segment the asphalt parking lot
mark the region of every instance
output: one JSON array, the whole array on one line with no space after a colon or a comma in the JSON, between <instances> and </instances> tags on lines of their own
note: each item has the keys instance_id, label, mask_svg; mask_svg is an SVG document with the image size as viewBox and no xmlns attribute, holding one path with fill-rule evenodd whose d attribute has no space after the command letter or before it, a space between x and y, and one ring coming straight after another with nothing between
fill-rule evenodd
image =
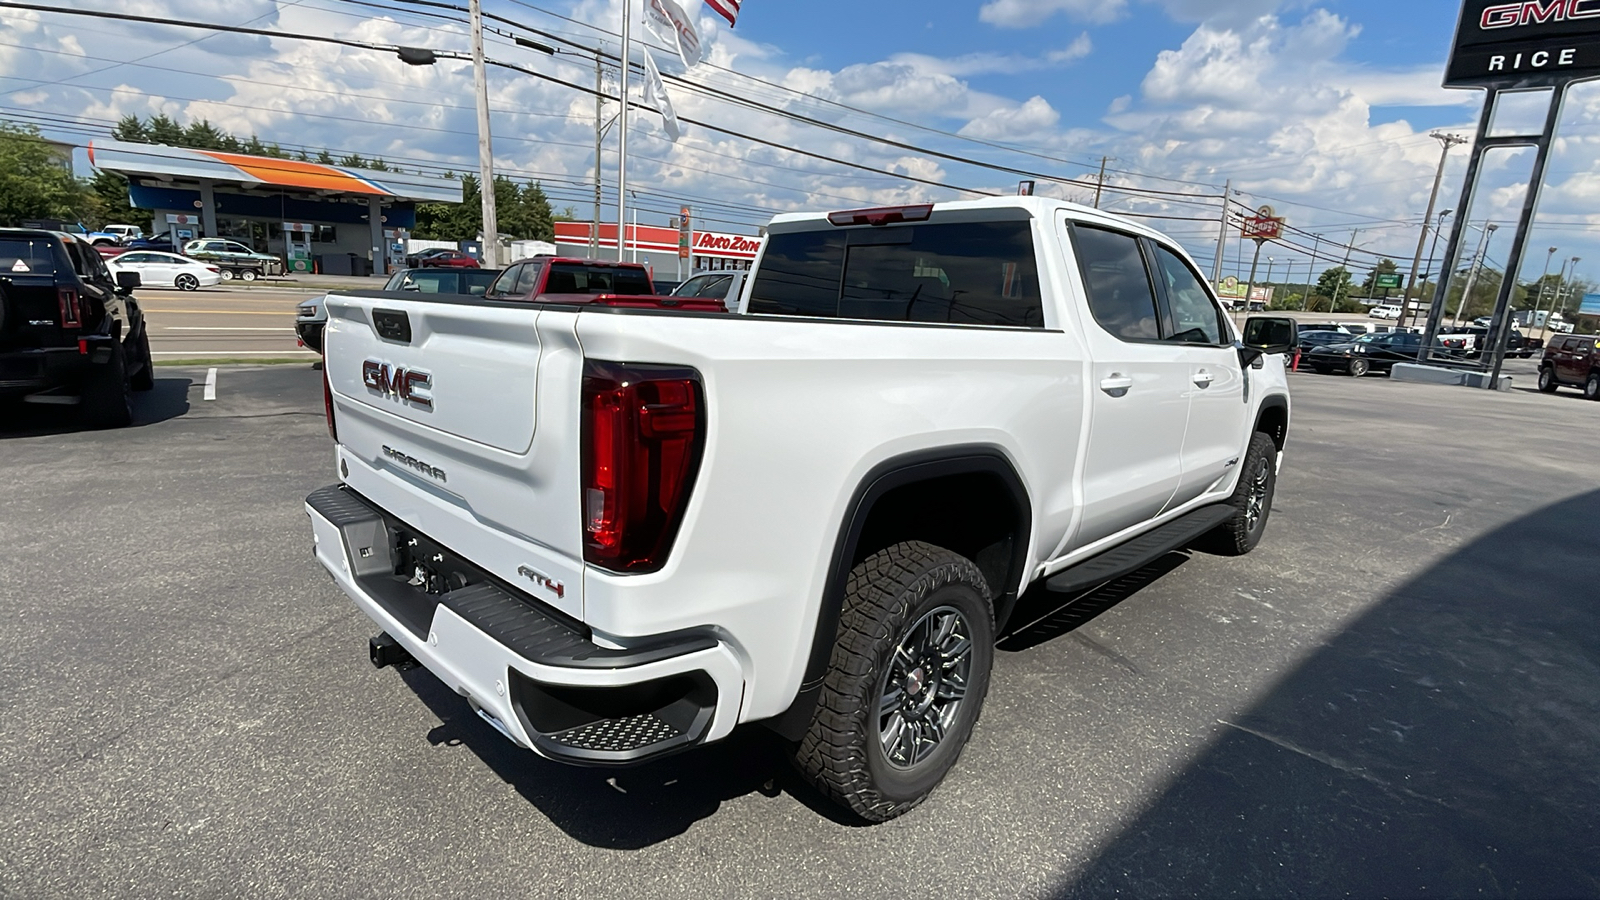
<instances>
[{"instance_id":1,"label":"asphalt parking lot","mask_svg":"<svg viewBox=\"0 0 1600 900\"><path fill-rule=\"evenodd\" d=\"M1001 648L985 713L957 770L923 808L886 825L863 827L837 815L792 775L766 731L748 728L722 744L630 771L568 769L515 749L424 671L374 671L365 657L372 626L313 563L302 497L334 479L317 372L298 366L221 368L213 402L202 399L206 368L164 367L127 431L82 433L52 409L0 415L0 557L9 627L0 632L0 768L8 774L0 841L0 894L8 896L1070 897L1085 896L1559 896L1600 895L1600 595L1594 565L1600 538L1600 407L1572 391L1491 393L1369 379L1295 375L1296 418L1269 533L1259 551L1239 561L1180 553L1060 610L1034 603ZM1531 364L1511 362L1520 386L1531 384Z\"/></svg>"}]
</instances>

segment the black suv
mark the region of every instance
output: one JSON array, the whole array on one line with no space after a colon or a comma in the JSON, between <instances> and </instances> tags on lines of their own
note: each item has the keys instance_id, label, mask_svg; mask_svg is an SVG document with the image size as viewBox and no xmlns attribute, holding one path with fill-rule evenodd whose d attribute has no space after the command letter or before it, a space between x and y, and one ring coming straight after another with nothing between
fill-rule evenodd
<instances>
[{"instance_id":1,"label":"black suv","mask_svg":"<svg viewBox=\"0 0 1600 900\"><path fill-rule=\"evenodd\" d=\"M77 405L86 424L95 427L120 427L131 423L131 391L153 387L153 371L145 319L130 292L140 283L137 273L121 272L114 279L96 249L71 234L29 229L0 229L0 399L50 404Z\"/></svg>"}]
</instances>

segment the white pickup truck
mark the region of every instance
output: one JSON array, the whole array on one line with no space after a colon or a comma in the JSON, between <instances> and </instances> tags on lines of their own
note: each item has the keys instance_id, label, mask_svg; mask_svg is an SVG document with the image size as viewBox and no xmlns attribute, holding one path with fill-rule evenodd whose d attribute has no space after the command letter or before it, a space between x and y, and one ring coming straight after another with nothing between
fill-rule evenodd
<instances>
[{"instance_id":1,"label":"white pickup truck","mask_svg":"<svg viewBox=\"0 0 1600 900\"><path fill-rule=\"evenodd\" d=\"M763 722L793 742L796 765L825 792L869 821L891 818L919 804L951 769L980 714L998 633L1029 586L1071 597L1196 542L1229 556L1250 551L1264 532L1291 415L1282 356L1295 342L1293 319L1252 318L1242 341L1188 256L1159 233L1093 210L1036 197L776 217L735 314L565 306L455 297L328 297L325 379L339 482L307 498L318 560L382 631L370 644L374 664L423 664L511 741L554 760L591 765L630 764L723 738L741 723Z\"/></svg>"}]
</instances>

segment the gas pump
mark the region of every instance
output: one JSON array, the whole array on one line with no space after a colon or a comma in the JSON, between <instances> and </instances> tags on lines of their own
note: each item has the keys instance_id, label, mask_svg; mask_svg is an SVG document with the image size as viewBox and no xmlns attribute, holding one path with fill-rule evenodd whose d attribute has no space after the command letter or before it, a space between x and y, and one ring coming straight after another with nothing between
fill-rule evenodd
<instances>
[{"instance_id":1,"label":"gas pump","mask_svg":"<svg viewBox=\"0 0 1600 900\"><path fill-rule=\"evenodd\" d=\"M310 273L312 269L311 237L316 226L307 224L284 222L282 228L285 240L288 271L295 273Z\"/></svg>"}]
</instances>

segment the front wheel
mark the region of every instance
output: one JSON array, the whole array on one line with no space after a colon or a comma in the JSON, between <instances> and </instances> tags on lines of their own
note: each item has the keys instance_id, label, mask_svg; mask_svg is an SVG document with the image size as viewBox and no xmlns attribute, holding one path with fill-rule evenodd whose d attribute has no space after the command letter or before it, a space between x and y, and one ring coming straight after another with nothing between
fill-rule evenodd
<instances>
[{"instance_id":1,"label":"front wheel","mask_svg":"<svg viewBox=\"0 0 1600 900\"><path fill-rule=\"evenodd\" d=\"M221 270L220 275L221 280L225 282L233 280L235 276L234 270L224 268Z\"/></svg>"},{"instance_id":2,"label":"front wheel","mask_svg":"<svg viewBox=\"0 0 1600 900\"><path fill-rule=\"evenodd\" d=\"M1350 376L1358 378L1366 375L1370 369L1369 363L1363 359L1354 359L1349 362L1348 371Z\"/></svg>"},{"instance_id":3,"label":"front wheel","mask_svg":"<svg viewBox=\"0 0 1600 900\"><path fill-rule=\"evenodd\" d=\"M200 286L198 280L195 276L188 274L179 274L175 280L175 287L182 291L189 292L196 291Z\"/></svg>"},{"instance_id":4,"label":"front wheel","mask_svg":"<svg viewBox=\"0 0 1600 900\"><path fill-rule=\"evenodd\" d=\"M1552 393L1556 391L1559 386L1554 375L1553 368L1549 366L1541 367L1539 372L1537 386L1539 391L1545 393Z\"/></svg>"},{"instance_id":5,"label":"front wheel","mask_svg":"<svg viewBox=\"0 0 1600 900\"><path fill-rule=\"evenodd\" d=\"M245 269L240 274L240 278L246 282L253 282L257 280L259 276L259 271L252 269Z\"/></svg>"},{"instance_id":6,"label":"front wheel","mask_svg":"<svg viewBox=\"0 0 1600 900\"><path fill-rule=\"evenodd\" d=\"M1277 446L1271 437L1262 431L1252 435L1244 461L1238 485L1227 503L1235 509L1229 519L1195 543L1197 548L1222 556L1241 556L1249 553L1257 546L1265 530L1274 498L1277 473Z\"/></svg>"},{"instance_id":7,"label":"front wheel","mask_svg":"<svg viewBox=\"0 0 1600 900\"><path fill-rule=\"evenodd\" d=\"M903 542L873 554L851 571L831 660L809 728L795 752L795 765L822 791L866 820L880 822L899 816L923 802L956 763L980 713L993 660L994 627L987 583L975 564L956 553L924 542Z\"/></svg>"}]
</instances>

